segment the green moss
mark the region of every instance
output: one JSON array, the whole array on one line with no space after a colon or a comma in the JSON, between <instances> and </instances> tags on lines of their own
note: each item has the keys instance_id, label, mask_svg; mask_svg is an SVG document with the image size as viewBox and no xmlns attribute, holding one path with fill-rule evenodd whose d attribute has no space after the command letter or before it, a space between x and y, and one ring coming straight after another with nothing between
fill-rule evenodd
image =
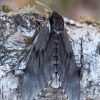
<instances>
[{"instance_id":1,"label":"green moss","mask_svg":"<svg viewBox=\"0 0 100 100\"><path fill-rule=\"evenodd\" d=\"M100 23L92 21L93 20L87 20L83 22L87 23L88 25L95 24L100 25Z\"/></svg>"},{"instance_id":2,"label":"green moss","mask_svg":"<svg viewBox=\"0 0 100 100\"><path fill-rule=\"evenodd\" d=\"M41 30L37 30L33 37L26 37L28 38L24 40L24 41L26 45L27 46L31 45L33 42L33 41L37 35L40 31Z\"/></svg>"},{"instance_id":3,"label":"green moss","mask_svg":"<svg viewBox=\"0 0 100 100\"><path fill-rule=\"evenodd\" d=\"M94 23L94 22L90 20L86 20L85 23L87 23L89 25Z\"/></svg>"},{"instance_id":4,"label":"green moss","mask_svg":"<svg viewBox=\"0 0 100 100\"><path fill-rule=\"evenodd\" d=\"M27 50L23 49L21 52L21 54L23 54L27 53Z\"/></svg>"},{"instance_id":5,"label":"green moss","mask_svg":"<svg viewBox=\"0 0 100 100\"><path fill-rule=\"evenodd\" d=\"M32 44L32 37L26 37L28 38L24 40L24 41L26 45L27 46Z\"/></svg>"},{"instance_id":6,"label":"green moss","mask_svg":"<svg viewBox=\"0 0 100 100\"><path fill-rule=\"evenodd\" d=\"M79 19L81 23L85 23L89 25L94 25L95 23L98 27L99 24L100 27L100 23L95 21L93 21L89 18L85 16L80 16Z\"/></svg>"},{"instance_id":7,"label":"green moss","mask_svg":"<svg viewBox=\"0 0 100 100\"><path fill-rule=\"evenodd\" d=\"M15 56L18 56L20 54L16 53Z\"/></svg>"},{"instance_id":8,"label":"green moss","mask_svg":"<svg viewBox=\"0 0 100 100\"><path fill-rule=\"evenodd\" d=\"M37 30L33 37L34 38L39 34L40 30Z\"/></svg>"},{"instance_id":9,"label":"green moss","mask_svg":"<svg viewBox=\"0 0 100 100\"><path fill-rule=\"evenodd\" d=\"M6 5L2 5L2 10L6 13L7 13L11 11L14 11L10 8L8 8L10 7Z\"/></svg>"}]
</instances>

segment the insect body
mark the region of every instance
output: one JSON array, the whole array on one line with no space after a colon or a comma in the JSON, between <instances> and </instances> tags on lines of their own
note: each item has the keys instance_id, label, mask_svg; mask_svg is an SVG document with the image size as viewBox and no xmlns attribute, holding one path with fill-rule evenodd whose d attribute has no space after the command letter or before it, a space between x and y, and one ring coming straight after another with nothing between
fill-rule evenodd
<instances>
[{"instance_id":1,"label":"insect body","mask_svg":"<svg viewBox=\"0 0 100 100\"><path fill-rule=\"evenodd\" d=\"M58 71L57 70L59 63L59 34L55 34L54 37L54 55L53 53L54 64L53 62L55 69L55 74L57 74ZM58 75L56 75L56 76L57 76Z\"/></svg>"},{"instance_id":2,"label":"insect body","mask_svg":"<svg viewBox=\"0 0 100 100\"><path fill-rule=\"evenodd\" d=\"M27 64L23 78L22 83L22 96L23 100L34 100L37 95L45 89L53 75L57 76L56 77L57 80L58 76L61 83L61 86L65 93L68 97L69 100L79 100L80 94L80 85L78 73L74 56L68 34L67 35L67 31L64 25L64 21L62 17L56 12L52 12L51 16L48 19L44 24L40 32L35 39L32 46L27 60Z\"/></svg>"}]
</instances>

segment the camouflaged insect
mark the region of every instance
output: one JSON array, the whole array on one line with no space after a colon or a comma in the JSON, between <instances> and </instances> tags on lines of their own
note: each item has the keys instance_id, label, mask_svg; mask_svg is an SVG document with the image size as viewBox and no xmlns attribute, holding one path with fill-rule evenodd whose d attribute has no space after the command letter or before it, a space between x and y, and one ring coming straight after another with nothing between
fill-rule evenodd
<instances>
[{"instance_id":1,"label":"camouflaged insect","mask_svg":"<svg viewBox=\"0 0 100 100\"><path fill-rule=\"evenodd\" d=\"M56 78L57 81L58 79L58 77L61 84L61 86L67 96L69 100L79 100L80 96L80 84L79 77L78 73L74 56L70 40L65 27L64 21L61 15L54 11L45 22L40 32L37 36L33 42L31 49L28 56L26 69L25 70L22 81L22 96L23 100L34 100L40 92L42 92L46 87L51 79L53 79L53 74Z\"/></svg>"}]
</instances>

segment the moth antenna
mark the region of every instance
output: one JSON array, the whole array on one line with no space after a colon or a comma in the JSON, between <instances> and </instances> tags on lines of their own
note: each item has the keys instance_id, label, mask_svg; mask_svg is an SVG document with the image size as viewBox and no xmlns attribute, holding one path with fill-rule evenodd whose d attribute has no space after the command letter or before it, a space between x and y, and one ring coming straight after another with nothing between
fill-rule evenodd
<instances>
[{"instance_id":1,"label":"moth antenna","mask_svg":"<svg viewBox=\"0 0 100 100\"><path fill-rule=\"evenodd\" d=\"M47 6L35 0L35 2L43 6L44 6L52 13L51 9Z\"/></svg>"}]
</instances>

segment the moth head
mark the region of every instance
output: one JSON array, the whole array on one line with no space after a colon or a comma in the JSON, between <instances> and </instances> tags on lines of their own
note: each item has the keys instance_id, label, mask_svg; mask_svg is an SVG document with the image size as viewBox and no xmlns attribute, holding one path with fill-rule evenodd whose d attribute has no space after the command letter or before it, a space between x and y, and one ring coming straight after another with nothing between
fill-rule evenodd
<instances>
[{"instance_id":1,"label":"moth head","mask_svg":"<svg viewBox=\"0 0 100 100\"><path fill-rule=\"evenodd\" d=\"M64 21L61 15L60 16L57 12L53 11L51 14L51 17L50 15L49 20L51 28L52 33L53 31L57 33L57 34L61 34L64 29Z\"/></svg>"}]
</instances>

